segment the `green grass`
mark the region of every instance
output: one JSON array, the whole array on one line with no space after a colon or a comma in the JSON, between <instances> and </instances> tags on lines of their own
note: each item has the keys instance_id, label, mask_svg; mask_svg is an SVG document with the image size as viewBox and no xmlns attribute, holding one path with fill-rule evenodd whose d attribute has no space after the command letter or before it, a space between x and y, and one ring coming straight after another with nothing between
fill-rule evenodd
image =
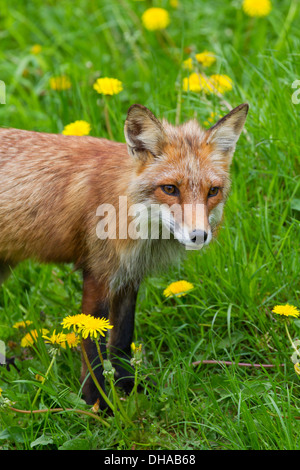
<instances>
[{"instance_id":1,"label":"green grass","mask_svg":"<svg viewBox=\"0 0 300 470\"><path fill-rule=\"evenodd\" d=\"M251 104L245 132L240 139L232 167L232 188L220 237L204 253L191 253L185 263L175 270L144 281L138 298L135 340L142 343L145 351L140 377L147 373L154 375L157 386L148 396L130 397L123 403L134 424L124 429L115 417L106 417L110 430L93 418L73 412L24 415L4 409L0 412L0 449L132 449L298 449L300 444L300 383L290 359L292 352L282 321L270 313L274 305L288 303L299 307L299 121L300 105L292 104L292 83L299 78L300 60L299 3L295 0L274 0L272 13L267 18L251 19L242 12L241 1L180 0L179 8L172 8L167 0L148 2L129 0L74 1L60 0L20 2L13 0L1 6L0 29L0 79L6 83L6 105L0 105L1 126L60 133L66 124L83 118L92 124L91 136L108 137L104 114L104 100L91 87L99 76L116 77L124 83L123 92L106 100L114 139L124 141L123 125L128 107L135 102L142 103L158 115L176 123L195 116L203 123L212 111L226 115L228 103L233 107L245 101ZM28 260L17 267L0 291L0 336L7 344L7 356L24 357L16 362L20 371L0 369L2 396L11 400L16 408L28 411L38 388L35 373L45 374L51 360L48 347L40 340L35 349L24 351L20 346L21 334L11 327L18 319L31 319L35 326L58 329L63 316L81 311L81 276L69 266L43 266ZM90 411L81 399L80 352L62 351L42 391L35 408L75 408ZM186 74L180 63L189 56L187 48L193 52L214 51L218 59L207 73L225 73L232 78L235 87L223 97L182 92L180 83ZM165 33L154 33L143 29L141 14L151 4L167 8L172 20ZM162 293L167 284L178 279L188 279L196 288L185 297L165 300ZM192 362L206 359L275 364L273 370L214 365L193 366ZM67 74L73 83L70 90L59 92L49 89L49 77ZM299 337L300 320L290 322L291 338ZM33 55L29 51L34 43L42 46L41 54Z\"/></svg>"}]
</instances>

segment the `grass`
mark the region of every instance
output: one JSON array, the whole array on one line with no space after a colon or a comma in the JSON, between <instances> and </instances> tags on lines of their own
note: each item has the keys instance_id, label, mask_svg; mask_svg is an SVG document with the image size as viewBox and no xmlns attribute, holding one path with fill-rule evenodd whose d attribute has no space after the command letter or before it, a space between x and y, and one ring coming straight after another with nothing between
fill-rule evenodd
<instances>
[{"instance_id":1,"label":"grass","mask_svg":"<svg viewBox=\"0 0 300 470\"><path fill-rule=\"evenodd\" d=\"M175 270L144 281L138 299L135 341L143 344L145 354L138 377L151 373L158 386L146 395L130 396L123 403L134 425L125 427L114 417L105 417L110 430L93 416L68 411L21 414L5 409L0 412L0 449L245 449L266 450L299 448L300 424L299 379L290 360L292 349L281 321L270 313L274 305L289 303L299 307L299 105L292 103L292 84L299 76L300 31L295 20L299 18L300 6L296 0L274 0L271 14L265 18L249 18L242 12L241 1L180 0L178 8L173 8L167 0L143 2L129 0L18 2L13 0L2 6L1 26L0 77L6 84L6 105L0 105L1 126L60 133L65 125L78 119L86 119L92 126L91 136L109 137L103 109L107 104L113 139L124 141L123 125L127 110L132 103L139 102L174 123L196 116L203 123L213 111L221 115L242 102L251 104L245 132L240 139L232 167L232 191L226 207L226 216L218 240L203 253L190 253L186 262ZM24 357L15 363L20 370L0 368L2 396L10 399L18 409L29 410L39 385L34 375L45 374L50 362L49 349L41 340L34 349L24 351L20 346L21 334L11 327L17 321L30 318L35 327L58 328L63 316L80 312L81 292L81 275L70 266L44 266L28 261L18 266L0 290L0 338L5 340L7 356ZM53 408L91 410L81 399L80 370L80 352L67 350L62 352L43 387L35 408L42 410ZM205 49L215 52L217 60L207 73L225 73L233 79L234 89L223 96L181 92L181 81L187 73L180 64L188 55ZM172 21L165 32L151 32L142 27L141 14L151 3L167 8ZM124 83L124 91L105 100L92 89L93 82L100 76L116 77ZM169 282L184 279L194 283L195 289L185 297L164 300L162 292ZM273 369L212 365L192 366L194 361L209 360L275 364ZM50 76L68 75L73 83L70 90L59 92L49 89ZM292 320L289 327L292 338L299 337L300 320ZM40 44L43 50L36 56L29 51L34 44Z\"/></svg>"}]
</instances>

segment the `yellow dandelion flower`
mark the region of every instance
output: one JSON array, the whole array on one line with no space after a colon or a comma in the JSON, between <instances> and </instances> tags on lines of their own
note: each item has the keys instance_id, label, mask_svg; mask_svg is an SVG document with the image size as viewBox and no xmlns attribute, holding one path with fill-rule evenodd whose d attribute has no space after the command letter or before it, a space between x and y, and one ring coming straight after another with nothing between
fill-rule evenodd
<instances>
[{"instance_id":1,"label":"yellow dandelion flower","mask_svg":"<svg viewBox=\"0 0 300 470\"><path fill-rule=\"evenodd\" d=\"M80 342L80 338L73 332L71 332L66 334L66 341L69 347L72 348L76 347Z\"/></svg>"},{"instance_id":2,"label":"yellow dandelion flower","mask_svg":"<svg viewBox=\"0 0 300 470\"><path fill-rule=\"evenodd\" d=\"M91 129L91 125L87 122L83 120L78 120L65 126L63 131L62 132L63 135L84 136L89 134Z\"/></svg>"},{"instance_id":3,"label":"yellow dandelion flower","mask_svg":"<svg viewBox=\"0 0 300 470\"><path fill-rule=\"evenodd\" d=\"M300 375L300 366L299 362L295 364L294 363L294 368L297 375Z\"/></svg>"},{"instance_id":4,"label":"yellow dandelion flower","mask_svg":"<svg viewBox=\"0 0 300 470\"><path fill-rule=\"evenodd\" d=\"M141 344L137 347L133 341L131 344L131 349L133 353L137 352L141 352L142 350L142 344Z\"/></svg>"},{"instance_id":5,"label":"yellow dandelion flower","mask_svg":"<svg viewBox=\"0 0 300 470\"><path fill-rule=\"evenodd\" d=\"M22 321L16 322L13 326L13 328L19 329L21 328L25 328L34 322L27 320L24 321Z\"/></svg>"},{"instance_id":6,"label":"yellow dandelion flower","mask_svg":"<svg viewBox=\"0 0 300 470\"><path fill-rule=\"evenodd\" d=\"M189 291L194 288L193 284L189 282L184 280L180 280L172 283L164 290L163 294L165 297L169 297L175 295L178 297L184 296Z\"/></svg>"},{"instance_id":7,"label":"yellow dandelion flower","mask_svg":"<svg viewBox=\"0 0 300 470\"><path fill-rule=\"evenodd\" d=\"M38 44L36 44L32 46L30 52L35 55L38 55L42 50L42 46Z\"/></svg>"},{"instance_id":8,"label":"yellow dandelion flower","mask_svg":"<svg viewBox=\"0 0 300 470\"><path fill-rule=\"evenodd\" d=\"M268 16L272 9L272 5L270 0L244 0L242 7L244 11L248 16L253 17L263 17Z\"/></svg>"},{"instance_id":9,"label":"yellow dandelion flower","mask_svg":"<svg viewBox=\"0 0 300 470\"><path fill-rule=\"evenodd\" d=\"M217 113L215 112L211 112L210 115L204 123L204 125L209 126L215 122L222 117Z\"/></svg>"},{"instance_id":10,"label":"yellow dandelion flower","mask_svg":"<svg viewBox=\"0 0 300 470\"><path fill-rule=\"evenodd\" d=\"M205 67L209 67L210 66L216 61L216 57L214 53L206 50L201 53L197 53L195 56L197 61L202 65Z\"/></svg>"},{"instance_id":11,"label":"yellow dandelion flower","mask_svg":"<svg viewBox=\"0 0 300 470\"><path fill-rule=\"evenodd\" d=\"M54 77L50 78L49 85L50 83L50 87L52 90L61 91L66 90L71 88L71 82L69 78L67 76L63 75L62 76Z\"/></svg>"},{"instance_id":12,"label":"yellow dandelion flower","mask_svg":"<svg viewBox=\"0 0 300 470\"><path fill-rule=\"evenodd\" d=\"M295 317L297 318L300 314L300 313L297 308L291 305L287 304L285 305L278 305L273 308L272 312L283 316L288 316Z\"/></svg>"},{"instance_id":13,"label":"yellow dandelion flower","mask_svg":"<svg viewBox=\"0 0 300 470\"><path fill-rule=\"evenodd\" d=\"M113 328L113 325L110 325L109 320L108 320L104 318L96 318L92 316L87 316L87 317L82 326L81 326L79 331L84 339L88 337L96 339L97 338L99 334L103 336L105 336L104 332L105 332L109 329Z\"/></svg>"},{"instance_id":14,"label":"yellow dandelion flower","mask_svg":"<svg viewBox=\"0 0 300 470\"><path fill-rule=\"evenodd\" d=\"M73 330L76 332L84 323L84 322L88 316L89 315L81 314L77 314L75 315L70 315L64 318L62 322L61 323L64 329L69 329L73 327Z\"/></svg>"},{"instance_id":15,"label":"yellow dandelion flower","mask_svg":"<svg viewBox=\"0 0 300 470\"><path fill-rule=\"evenodd\" d=\"M200 92L202 91L208 94L213 92L213 87L210 81L208 77L207 79L204 75L196 73L191 73L190 76L183 79L183 90L185 91Z\"/></svg>"},{"instance_id":16,"label":"yellow dandelion flower","mask_svg":"<svg viewBox=\"0 0 300 470\"><path fill-rule=\"evenodd\" d=\"M36 380L40 382L43 382L44 381L44 377L42 375L38 374L36 374L35 377Z\"/></svg>"},{"instance_id":17,"label":"yellow dandelion flower","mask_svg":"<svg viewBox=\"0 0 300 470\"><path fill-rule=\"evenodd\" d=\"M123 89L123 85L121 81L117 79L113 78L103 77L105 78L98 78L94 84L93 87L99 94L110 95L114 95L120 93Z\"/></svg>"},{"instance_id":18,"label":"yellow dandelion flower","mask_svg":"<svg viewBox=\"0 0 300 470\"><path fill-rule=\"evenodd\" d=\"M65 334L60 332L56 334L56 330L54 330L51 336L44 335L42 336L46 343L54 345L58 345L64 348L65 350L66 346L66 336Z\"/></svg>"},{"instance_id":19,"label":"yellow dandelion flower","mask_svg":"<svg viewBox=\"0 0 300 470\"><path fill-rule=\"evenodd\" d=\"M183 68L188 70L192 70L193 68L193 62L192 58L189 58L183 61Z\"/></svg>"},{"instance_id":20,"label":"yellow dandelion flower","mask_svg":"<svg viewBox=\"0 0 300 470\"><path fill-rule=\"evenodd\" d=\"M46 329L42 329L41 331L36 330L32 330L29 332L22 338L21 343L21 347L29 347L34 345L40 335L45 335L50 331Z\"/></svg>"},{"instance_id":21,"label":"yellow dandelion flower","mask_svg":"<svg viewBox=\"0 0 300 470\"><path fill-rule=\"evenodd\" d=\"M229 77L230 76L217 74L215 75L210 76L209 81L210 85L213 89L213 93L218 93L216 92L223 94L228 91L231 91L233 87L233 82L231 78Z\"/></svg>"},{"instance_id":22,"label":"yellow dandelion flower","mask_svg":"<svg viewBox=\"0 0 300 470\"><path fill-rule=\"evenodd\" d=\"M168 11L162 8L158 8L154 7L148 9L143 13L142 17L142 21L145 28L150 31L161 30L165 29L170 23L170 19Z\"/></svg>"},{"instance_id":23,"label":"yellow dandelion flower","mask_svg":"<svg viewBox=\"0 0 300 470\"><path fill-rule=\"evenodd\" d=\"M0 397L1 397L3 389L0 387Z\"/></svg>"},{"instance_id":24,"label":"yellow dandelion flower","mask_svg":"<svg viewBox=\"0 0 300 470\"><path fill-rule=\"evenodd\" d=\"M178 8L179 6L179 0L170 0L170 5L174 8Z\"/></svg>"}]
</instances>

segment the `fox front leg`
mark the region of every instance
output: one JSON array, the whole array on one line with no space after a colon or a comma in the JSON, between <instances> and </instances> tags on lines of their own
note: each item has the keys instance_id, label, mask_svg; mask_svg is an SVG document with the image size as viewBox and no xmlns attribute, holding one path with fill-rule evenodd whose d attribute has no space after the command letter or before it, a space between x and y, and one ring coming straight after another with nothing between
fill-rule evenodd
<instances>
[{"instance_id":1,"label":"fox front leg","mask_svg":"<svg viewBox=\"0 0 300 470\"><path fill-rule=\"evenodd\" d=\"M110 337L109 348L111 360L116 371L115 376L117 386L123 388L126 393L130 393L134 385L134 381L133 370L130 364L131 352L131 345L133 338L135 311L138 289L131 286L126 286L112 296L110 307L110 321L113 326L112 330L110 332Z\"/></svg>"},{"instance_id":2,"label":"fox front leg","mask_svg":"<svg viewBox=\"0 0 300 470\"><path fill-rule=\"evenodd\" d=\"M109 313L109 307L108 290L104 284L99 284L91 274L83 272L83 287L82 312L87 315L91 315L95 317L108 319ZM88 373L87 366L84 357L82 357L81 380L83 384L83 394L84 398L88 404L93 405L99 400L100 409L107 409L107 404L99 392L92 378ZM102 389L105 393L105 385L104 381L103 370L95 342L89 338L83 340L83 345L95 375ZM103 359L107 359L106 346L106 338L101 336L100 343L100 348Z\"/></svg>"}]
</instances>

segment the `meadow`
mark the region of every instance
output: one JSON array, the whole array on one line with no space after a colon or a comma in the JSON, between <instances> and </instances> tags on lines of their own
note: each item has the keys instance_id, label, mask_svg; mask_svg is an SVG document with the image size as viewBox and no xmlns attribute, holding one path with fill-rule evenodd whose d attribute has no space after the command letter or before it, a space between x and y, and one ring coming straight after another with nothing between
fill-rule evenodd
<instances>
[{"instance_id":1,"label":"meadow","mask_svg":"<svg viewBox=\"0 0 300 470\"><path fill-rule=\"evenodd\" d=\"M133 102L145 105L157 116L178 124L195 117L206 129L232 108L247 101L250 107L245 130L238 143L231 170L232 186L219 238L202 252L190 252L185 262L176 268L145 280L139 292L134 342L142 345L141 361L136 368L139 381L148 373L158 385L147 394L118 395L127 419L94 411L83 401L80 381L80 348L60 348L51 366L51 345L44 342L41 333L32 345L22 347L22 339L30 328L61 331L62 318L81 312L81 274L71 266L41 265L31 260L18 265L0 289L0 338L5 344L7 358L15 357L15 367L0 367L0 449L83 449L292 450L300 447L300 353L295 352L300 330L300 318L282 316L272 312L275 306L289 304L299 309L299 239L300 197L299 192L300 116L300 3L296 0L272 0L270 10L266 1L247 0L251 8L247 10L242 0L146 0L44 0L1 2L0 27L0 78L5 84L5 103L0 104L0 126L54 133L67 132L66 126L79 120L89 124L78 125L91 135L124 142L123 126L128 108ZM164 297L168 284L184 279L195 286L185 296ZM94 88L95 81L106 77L120 80L122 89L108 95ZM144 12L151 7L163 8L163 17L157 14L146 21ZM32 321L26 328L15 328L16 321ZM245 366L241 364L274 365L270 368ZM210 87L213 75L218 86ZM113 388L107 387L111 400ZM229 361L230 366L216 361Z\"/></svg>"}]
</instances>

